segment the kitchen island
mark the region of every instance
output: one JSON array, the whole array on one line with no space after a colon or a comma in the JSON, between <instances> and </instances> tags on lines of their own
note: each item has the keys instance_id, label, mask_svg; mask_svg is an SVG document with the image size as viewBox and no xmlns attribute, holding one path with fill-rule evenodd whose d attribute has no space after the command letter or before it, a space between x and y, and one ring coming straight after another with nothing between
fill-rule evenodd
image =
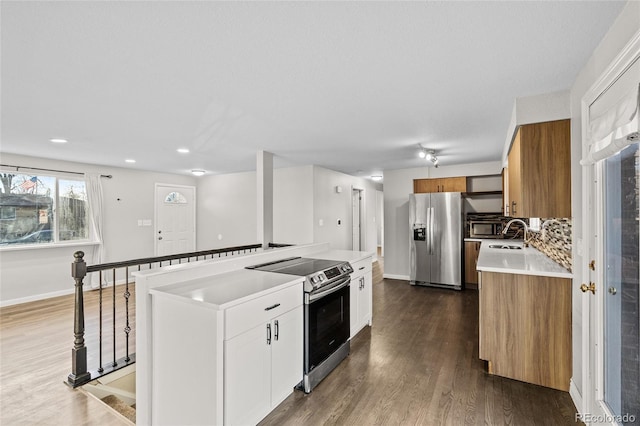
<instances>
[{"instance_id":1,"label":"kitchen island","mask_svg":"<svg viewBox=\"0 0 640 426\"><path fill-rule=\"evenodd\" d=\"M330 250L328 244L310 244L269 250L262 252L172 266L136 273L137 335L137 366L136 371L138 424L255 424L287 397L302 377L303 335L303 277L243 269L248 266L299 256L369 263L369 277L372 253Z\"/></svg>"},{"instance_id":2,"label":"kitchen island","mask_svg":"<svg viewBox=\"0 0 640 426\"><path fill-rule=\"evenodd\" d=\"M562 390L568 391L572 371L571 360L571 273L534 248L523 246L522 241L504 240L500 241L483 241L480 250L477 268L479 272L479 358L488 361L488 373ZM490 246L506 246L500 248Z\"/></svg>"}]
</instances>

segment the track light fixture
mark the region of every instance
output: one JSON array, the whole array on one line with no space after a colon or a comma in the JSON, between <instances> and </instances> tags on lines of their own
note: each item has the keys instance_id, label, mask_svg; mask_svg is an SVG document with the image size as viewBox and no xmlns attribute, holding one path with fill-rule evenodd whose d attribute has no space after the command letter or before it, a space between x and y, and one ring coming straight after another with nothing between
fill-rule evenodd
<instances>
[{"instance_id":1,"label":"track light fixture","mask_svg":"<svg viewBox=\"0 0 640 426\"><path fill-rule=\"evenodd\" d=\"M433 163L433 164L437 169L439 161L435 153L435 150L429 150L419 145L420 149L421 150L417 153L419 157L424 159Z\"/></svg>"}]
</instances>

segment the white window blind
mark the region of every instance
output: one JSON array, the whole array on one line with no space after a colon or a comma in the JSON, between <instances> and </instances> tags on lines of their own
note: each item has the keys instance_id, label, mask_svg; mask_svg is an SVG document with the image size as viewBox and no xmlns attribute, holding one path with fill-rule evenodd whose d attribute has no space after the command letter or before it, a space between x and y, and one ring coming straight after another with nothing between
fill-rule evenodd
<instances>
[{"instance_id":1,"label":"white window blind","mask_svg":"<svg viewBox=\"0 0 640 426\"><path fill-rule=\"evenodd\" d=\"M589 165L613 155L632 143L637 142L640 123L640 60L636 60L610 87L597 98L589 108L589 146L586 156L581 160L581 165Z\"/></svg>"}]
</instances>

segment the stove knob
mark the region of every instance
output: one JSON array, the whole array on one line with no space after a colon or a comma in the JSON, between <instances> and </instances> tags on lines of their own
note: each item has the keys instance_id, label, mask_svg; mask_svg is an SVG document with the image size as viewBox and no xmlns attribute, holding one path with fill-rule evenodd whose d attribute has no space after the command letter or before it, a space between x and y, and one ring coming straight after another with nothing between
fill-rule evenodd
<instances>
[{"instance_id":1,"label":"stove knob","mask_svg":"<svg viewBox=\"0 0 640 426\"><path fill-rule=\"evenodd\" d=\"M317 282L317 277L313 276L310 279L311 283L314 284Z\"/></svg>"},{"instance_id":2,"label":"stove knob","mask_svg":"<svg viewBox=\"0 0 640 426\"><path fill-rule=\"evenodd\" d=\"M320 282L323 282L324 281L324 277L323 275L319 275L318 277Z\"/></svg>"}]
</instances>

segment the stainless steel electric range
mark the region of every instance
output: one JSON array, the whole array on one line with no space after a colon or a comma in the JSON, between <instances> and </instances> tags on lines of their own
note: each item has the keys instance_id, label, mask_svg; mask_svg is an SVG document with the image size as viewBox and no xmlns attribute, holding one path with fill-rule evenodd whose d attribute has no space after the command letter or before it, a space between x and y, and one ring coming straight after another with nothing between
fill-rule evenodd
<instances>
[{"instance_id":1,"label":"stainless steel electric range","mask_svg":"<svg viewBox=\"0 0 640 426\"><path fill-rule=\"evenodd\" d=\"M251 266L246 269L252 269L301 276L305 276L304 287L304 373L300 388L307 394L323 379L349 354L350 348L349 338L350 334L350 275L353 271L349 262L308 258L294 257L278 261Z\"/></svg>"}]
</instances>

